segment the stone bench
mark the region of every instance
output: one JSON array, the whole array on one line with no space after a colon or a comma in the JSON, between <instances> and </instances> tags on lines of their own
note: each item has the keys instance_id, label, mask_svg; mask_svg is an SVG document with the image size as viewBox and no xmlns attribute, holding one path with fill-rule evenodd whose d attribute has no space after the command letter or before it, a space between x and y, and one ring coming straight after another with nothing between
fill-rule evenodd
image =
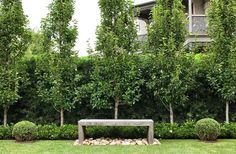
<instances>
[{"instance_id":1,"label":"stone bench","mask_svg":"<svg viewBox=\"0 0 236 154\"><path fill-rule=\"evenodd\" d=\"M79 121L78 120L79 132L79 144L83 144L83 142L85 137L85 133L84 133L86 125L87 126L143 126L148 127L148 129L147 140L149 144L153 144L154 136L154 124L153 120L149 119L145 119L127 120L119 120L95 119L83 119Z\"/></svg>"}]
</instances>

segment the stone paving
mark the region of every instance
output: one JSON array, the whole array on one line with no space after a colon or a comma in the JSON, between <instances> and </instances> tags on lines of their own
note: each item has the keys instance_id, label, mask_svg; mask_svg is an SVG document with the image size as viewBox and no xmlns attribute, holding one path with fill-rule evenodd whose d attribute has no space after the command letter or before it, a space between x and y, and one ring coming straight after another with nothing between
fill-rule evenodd
<instances>
[{"instance_id":1,"label":"stone paving","mask_svg":"<svg viewBox=\"0 0 236 154\"><path fill-rule=\"evenodd\" d=\"M154 139L154 140L153 144L148 144L147 139L140 139L142 138L136 139L119 139L103 138L94 139L92 138L88 138L90 139L86 139L83 141L83 145L158 145L162 144L158 141L160 140ZM76 140L74 143L74 145L80 145L82 144L79 144L79 140Z\"/></svg>"}]
</instances>

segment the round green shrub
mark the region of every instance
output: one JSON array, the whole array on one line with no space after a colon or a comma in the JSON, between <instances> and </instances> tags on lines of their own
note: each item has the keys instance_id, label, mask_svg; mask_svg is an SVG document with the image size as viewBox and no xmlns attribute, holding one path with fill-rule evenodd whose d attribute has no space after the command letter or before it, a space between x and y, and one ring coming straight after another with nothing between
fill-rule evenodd
<instances>
[{"instance_id":1,"label":"round green shrub","mask_svg":"<svg viewBox=\"0 0 236 154\"><path fill-rule=\"evenodd\" d=\"M13 137L15 137L16 141L22 142L23 141L32 141L36 136L37 127L34 123L27 121L23 121L19 122L14 125L12 133Z\"/></svg>"},{"instance_id":2,"label":"round green shrub","mask_svg":"<svg viewBox=\"0 0 236 154\"><path fill-rule=\"evenodd\" d=\"M196 133L200 139L200 140L205 141L215 141L220 134L220 124L215 120L210 118L207 118L199 120L196 124Z\"/></svg>"}]
</instances>

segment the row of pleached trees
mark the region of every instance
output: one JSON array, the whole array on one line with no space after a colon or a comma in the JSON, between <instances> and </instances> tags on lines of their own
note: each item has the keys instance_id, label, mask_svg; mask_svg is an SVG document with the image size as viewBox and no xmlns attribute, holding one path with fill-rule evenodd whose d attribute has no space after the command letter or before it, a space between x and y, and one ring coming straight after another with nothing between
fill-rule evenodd
<instances>
[{"instance_id":1,"label":"row of pleached trees","mask_svg":"<svg viewBox=\"0 0 236 154\"><path fill-rule=\"evenodd\" d=\"M97 29L97 34L96 48L92 55L95 57L94 68L91 74L91 82L81 85L76 84L83 78L81 74L77 74L76 61L77 54L74 48L78 34L76 23L73 19L75 0L52 0L47 17L43 19L41 23L40 40L34 47L38 60L36 66L37 84L36 88L37 94L44 103L50 103L60 114L60 122L62 126L64 122L64 111L70 111L74 106L75 101L81 101L85 94L90 96L90 102L94 108L114 108L114 118L118 120L119 106L122 104L132 105L140 99L141 95L141 86L145 84L148 89L152 91L157 103L163 103L170 112L170 122L174 123L174 107L188 101L187 91L191 88L194 83L193 75L194 71L191 58L186 52L184 44L187 33L185 28L186 22L184 11L184 7L181 0L157 0L151 12L151 17L152 21L148 28L148 34L147 41L141 45L137 40L137 32L135 22L135 15L139 12L134 8L133 1L129 0L99 0L99 5L101 12L101 22ZM236 11L234 0L211 0L208 17L209 19L209 34L212 39L212 68L207 77L221 98L226 105L226 121L229 122L229 104L235 102L236 98ZM27 79L20 79L19 76L20 59L33 47L29 48L30 40L30 31L27 27L27 19L23 12L21 0L0 0L0 104L4 109L4 125L7 125L7 112L10 106L19 100L18 90L20 80L27 82ZM142 73L138 68L140 54L148 57L153 60L147 62L151 71L149 73L152 79L145 81L142 77ZM141 49L143 53L137 53Z\"/></svg>"}]
</instances>

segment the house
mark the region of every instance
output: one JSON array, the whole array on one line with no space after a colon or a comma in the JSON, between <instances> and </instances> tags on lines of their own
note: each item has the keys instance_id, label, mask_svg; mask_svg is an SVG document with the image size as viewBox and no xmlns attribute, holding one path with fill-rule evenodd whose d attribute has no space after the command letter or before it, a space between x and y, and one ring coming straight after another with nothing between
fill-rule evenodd
<instances>
[{"instance_id":1,"label":"house","mask_svg":"<svg viewBox=\"0 0 236 154\"><path fill-rule=\"evenodd\" d=\"M194 43L205 44L210 42L211 41L207 33L208 24L206 16L208 5L209 7L209 1L211 0L183 0L182 3L185 7L186 18L188 19L188 24L187 22L186 28L188 29L189 33L186 39L185 45L191 45ZM148 0L144 3L135 4L136 7L140 9L140 13L137 19L138 27L138 32L139 40L142 40L146 38L147 32L147 25L151 22L150 19L151 19L150 14L152 7L155 5L156 1L154 0Z\"/></svg>"}]
</instances>

